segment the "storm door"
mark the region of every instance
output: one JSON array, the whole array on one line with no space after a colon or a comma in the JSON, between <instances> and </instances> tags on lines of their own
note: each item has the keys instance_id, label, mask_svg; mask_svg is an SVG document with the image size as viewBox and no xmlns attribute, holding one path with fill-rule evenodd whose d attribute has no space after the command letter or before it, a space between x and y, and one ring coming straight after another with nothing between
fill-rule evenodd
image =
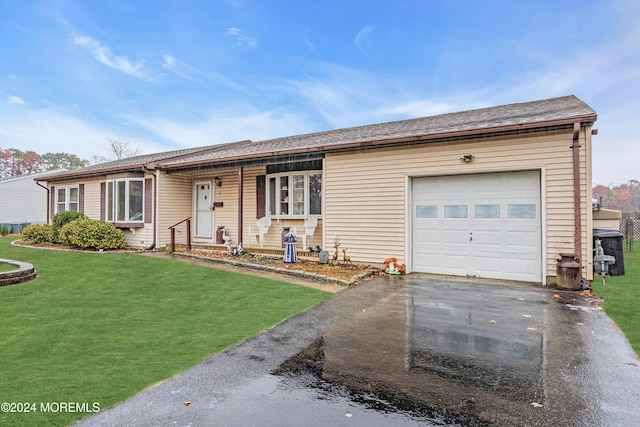
<instances>
[{"instance_id":1,"label":"storm door","mask_svg":"<svg viewBox=\"0 0 640 427\"><path fill-rule=\"evenodd\" d=\"M199 181L195 183L194 196L194 216L195 220L194 229L194 238L199 239L212 239L213 219L213 190L212 181Z\"/></svg>"}]
</instances>

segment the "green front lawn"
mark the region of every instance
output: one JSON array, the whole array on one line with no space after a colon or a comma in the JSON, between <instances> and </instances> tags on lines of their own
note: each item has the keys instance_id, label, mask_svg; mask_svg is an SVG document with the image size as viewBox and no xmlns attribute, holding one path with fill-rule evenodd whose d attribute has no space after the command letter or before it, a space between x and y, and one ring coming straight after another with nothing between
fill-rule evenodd
<instances>
[{"instance_id":1,"label":"green front lawn","mask_svg":"<svg viewBox=\"0 0 640 427\"><path fill-rule=\"evenodd\" d=\"M0 402L35 403L36 413L8 413L0 411L0 425L26 426L66 425L88 414L68 412L40 412L40 403L87 402L90 409L95 401L102 410L121 401L153 383L174 375L196 364L208 356L259 332L330 297L329 293L258 277L220 271L201 266L125 253L115 254L64 252L16 247L9 244L16 236L0 239L0 257L32 263L38 271L38 278L32 282L0 288Z\"/></svg>"},{"instance_id":2,"label":"green front lawn","mask_svg":"<svg viewBox=\"0 0 640 427\"><path fill-rule=\"evenodd\" d=\"M0 273L2 272L6 272L18 269L19 268L15 265L7 263L1 262L0 263Z\"/></svg>"},{"instance_id":3,"label":"green front lawn","mask_svg":"<svg viewBox=\"0 0 640 427\"><path fill-rule=\"evenodd\" d=\"M640 241L634 241L634 253L624 252L624 258L625 276L606 277L606 285L602 285L600 276L596 276L592 286L594 293L604 298L602 307L607 314L622 330L636 353L640 356Z\"/></svg>"}]
</instances>

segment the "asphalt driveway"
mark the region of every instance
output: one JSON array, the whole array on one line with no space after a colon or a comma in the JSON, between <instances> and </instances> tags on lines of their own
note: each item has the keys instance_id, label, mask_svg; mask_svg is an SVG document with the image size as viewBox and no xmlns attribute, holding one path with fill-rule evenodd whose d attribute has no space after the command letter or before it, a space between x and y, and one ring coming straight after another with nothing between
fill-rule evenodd
<instances>
[{"instance_id":1,"label":"asphalt driveway","mask_svg":"<svg viewBox=\"0 0 640 427\"><path fill-rule=\"evenodd\" d=\"M607 316L586 298L575 293L515 285L468 283L429 278L378 277L338 293L335 297L205 361L182 374L148 388L119 405L80 421L79 426L388 426L445 425L510 426L635 426L640 402L640 363L624 337Z\"/></svg>"}]
</instances>

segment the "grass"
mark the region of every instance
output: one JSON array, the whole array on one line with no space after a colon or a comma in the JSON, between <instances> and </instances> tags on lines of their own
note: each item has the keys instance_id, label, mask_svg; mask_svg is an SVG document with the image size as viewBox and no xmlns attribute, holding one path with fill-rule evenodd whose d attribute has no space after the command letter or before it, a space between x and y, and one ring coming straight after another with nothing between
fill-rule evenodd
<instances>
[{"instance_id":1,"label":"grass","mask_svg":"<svg viewBox=\"0 0 640 427\"><path fill-rule=\"evenodd\" d=\"M624 259L625 275L608 277L604 287L598 275L592 285L594 293L604 298L602 307L607 314L622 330L636 353L640 356L640 241L634 241L634 252L624 252Z\"/></svg>"},{"instance_id":2,"label":"grass","mask_svg":"<svg viewBox=\"0 0 640 427\"><path fill-rule=\"evenodd\" d=\"M18 267L12 264L6 263L4 262L0 262L0 272L6 272L18 269Z\"/></svg>"},{"instance_id":3,"label":"grass","mask_svg":"<svg viewBox=\"0 0 640 427\"><path fill-rule=\"evenodd\" d=\"M32 263L39 273L35 281L0 289L0 402L34 402L38 410L40 403L55 402L97 402L102 410L123 400L150 385L193 366L208 356L257 333L332 296L325 292L258 277L220 271L201 266L125 253L111 254L64 252L16 247L9 244L17 237L0 238L0 257ZM38 413L0 413L0 425L41 426L66 425L87 415L86 413Z\"/></svg>"}]
</instances>

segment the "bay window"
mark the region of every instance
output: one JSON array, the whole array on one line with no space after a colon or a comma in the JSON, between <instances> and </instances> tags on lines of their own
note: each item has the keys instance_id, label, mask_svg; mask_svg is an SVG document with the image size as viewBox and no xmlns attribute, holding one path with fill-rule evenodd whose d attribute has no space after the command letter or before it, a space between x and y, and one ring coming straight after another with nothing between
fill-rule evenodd
<instances>
[{"instance_id":1,"label":"bay window","mask_svg":"<svg viewBox=\"0 0 640 427\"><path fill-rule=\"evenodd\" d=\"M120 179L107 181L106 194L106 220L112 222L143 222L144 194L144 183L143 179Z\"/></svg>"}]
</instances>

